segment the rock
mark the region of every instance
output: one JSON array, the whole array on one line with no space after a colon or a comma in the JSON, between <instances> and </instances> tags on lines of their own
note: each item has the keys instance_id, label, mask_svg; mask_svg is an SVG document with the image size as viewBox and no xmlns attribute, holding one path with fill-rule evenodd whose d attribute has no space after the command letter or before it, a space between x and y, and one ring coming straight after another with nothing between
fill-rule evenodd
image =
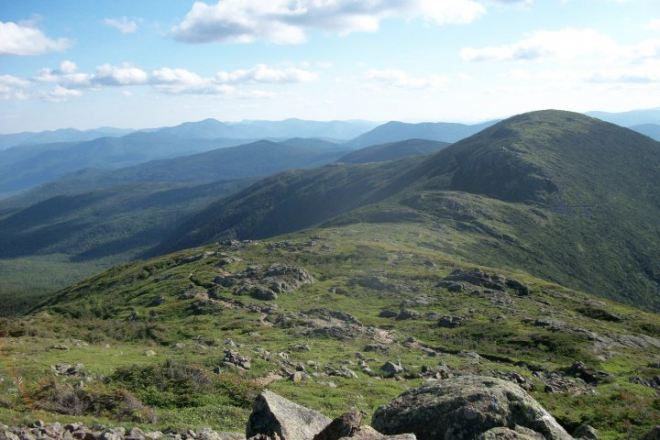
<instances>
[{"instance_id":1,"label":"rock","mask_svg":"<svg viewBox=\"0 0 660 440\"><path fill-rule=\"evenodd\" d=\"M389 352L389 348L387 345L381 344L369 344L365 346L364 351L367 352L375 352L382 353L384 354Z\"/></svg>"},{"instance_id":2,"label":"rock","mask_svg":"<svg viewBox=\"0 0 660 440\"><path fill-rule=\"evenodd\" d=\"M576 361L566 370L567 374L580 378L588 383L597 383L604 377L612 376L610 374L602 371L598 371L592 368L588 367L581 361Z\"/></svg>"},{"instance_id":3,"label":"rock","mask_svg":"<svg viewBox=\"0 0 660 440\"><path fill-rule=\"evenodd\" d=\"M250 294L253 298L268 301L276 300L278 296L272 289L262 286L258 285L250 288L249 290Z\"/></svg>"},{"instance_id":4,"label":"rock","mask_svg":"<svg viewBox=\"0 0 660 440\"><path fill-rule=\"evenodd\" d=\"M51 346L51 349L62 350L62 351L66 351L70 349L67 345L62 344L59 344Z\"/></svg>"},{"instance_id":5,"label":"rock","mask_svg":"<svg viewBox=\"0 0 660 440\"><path fill-rule=\"evenodd\" d=\"M394 364L393 362L389 361L388 360L381 368L381 370L388 374L392 375L401 373L405 370L404 369L400 364Z\"/></svg>"},{"instance_id":6,"label":"rock","mask_svg":"<svg viewBox=\"0 0 660 440\"><path fill-rule=\"evenodd\" d=\"M401 320L418 319L420 315L419 312L409 309L402 309L395 319L397 320Z\"/></svg>"},{"instance_id":7,"label":"rock","mask_svg":"<svg viewBox=\"0 0 660 440\"><path fill-rule=\"evenodd\" d=\"M356 373L345 366L344 366L339 370L335 370L330 372L329 375L332 376L343 377L349 379L357 379L358 377Z\"/></svg>"},{"instance_id":8,"label":"rock","mask_svg":"<svg viewBox=\"0 0 660 440\"><path fill-rule=\"evenodd\" d=\"M438 324L440 327L449 328L455 328L461 325L462 321L462 318L457 317L453 316L443 316L438 320Z\"/></svg>"},{"instance_id":9,"label":"rock","mask_svg":"<svg viewBox=\"0 0 660 440\"><path fill-rule=\"evenodd\" d=\"M381 434L370 426L361 426L355 431L351 437L343 437L339 440L416 440L415 434L410 434L394 435L390 436Z\"/></svg>"},{"instance_id":10,"label":"rock","mask_svg":"<svg viewBox=\"0 0 660 440\"><path fill-rule=\"evenodd\" d=\"M251 366L250 362L250 358L247 357L236 351L227 348L224 352L225 356L223 362L242 368L248 370Z\"/></svg>"},{"instance_id":11,"label":"rock","mask_svg":"<svg viewBox=\"0 0 660 440\"><path fill-rule=\"evenodd\" d=\"M596 429L589 425L584 424L578 427L572 434L575 439L598 440L598 433Z\"/></svg>"},{"instance_id":12,"label":"rock","mask_svg":"<svg viewBox=\"0 0 660 440\"><path fill-rule=\"evenodd\" d=\"M156 352L152 350L148 350L144 352L145 356L149 357L157 355L156 354Z\"/></svg>"},{"instance_id":13,"label":"rock","mask_svg":"<svg viewBox=\"0 0 660 440\"><path fill-rule=\"evenodd\" d=\"M532 430L517 425L514 430L506 427L500 427L491 429L480 435L477 439L480 440L545 440L544 436Z\"/></svg>"},{"instance_id":14,"label":"rock","mask_svg":"<svg viewBox=\"0 0 660 440\"><path fill-rule=\"evenodd\" d=\"M161 305L165 303L166 302L166 298L163 296L158 296L154 298L148 303L147 307L156 307Z\"/></svg>"},{"instance_id":15,"label":"rock","mask_svg":"<svg viewBox=\"0 0 660 440\"><path fill-rule=\"evenodd\" d=\"M263 434L272 437L276 435L282 440L311 440L332 421L316 411L304 407L288 400L268 390L264 390L261 395L256 398L253 405L253 410L249 418L246 429L246 437L250 438L258 434Z\"/></svg>"},{"instance_id":16,"label":"rock","mask_svg":"<svg viewBox=\"0 0 660 440\"><path fill-rule=\"evenodd\" d=\"M558 439L570 440L571 436L557 423L553 417L522 389L512 382L489 377L466 375L445 380L428 382L417 388L404 393L389 403L377 409L372 420L372 427L385 434L414 433L419 440L434 439L461 439L474 438L493 428L520 425L540 433L548 440Z\"/></svg>"},{"instance_id":17,"label":"rock","mask_svg":"<svg viewBox=\"0 0 660 440\"><path fill-rule=\"evenodd\" d=\"M361 413L353 410L352 412L346 413L335 419L320 432L314 436L313 440L337 440L343 437L352 437L359 427L362 419Z\"/></svg>"},{"instance_id":18,"label":"rock","mask_svg":"<svg viewBox=\"0 0 660 440\"><path fill-rule=\"evenodd\" d=\"M656 425L655 427L644 436L642 440L660 440L660 425Z\"/></svg>"},{"instance_id":19,"label":"rock","mask_svg":"<svg viewBox=\"0 0 660 440\"><path fill-rule=\"evenodd\" d=\"M400 313L396 311L389 309L385 309L380 312L378 316L380 317L389 318L393 318L395 317Z\"/></svg>"}]
</instances>

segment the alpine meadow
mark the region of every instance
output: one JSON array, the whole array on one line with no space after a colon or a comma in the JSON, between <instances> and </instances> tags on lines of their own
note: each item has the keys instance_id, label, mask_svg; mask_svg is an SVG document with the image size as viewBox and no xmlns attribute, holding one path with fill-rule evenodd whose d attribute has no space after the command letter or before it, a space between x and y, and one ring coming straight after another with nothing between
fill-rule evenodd
<instances>
[{"instance_id":1,"label":"alpine meadow","mask_svg":"<svg viewBox=\"0 0 660 440\"><path fill-rule=\"evenodd\" d=\"M226 0L57 2L0 0L0 317L0 440L595 440L660 439L660 27L657 0Z\"/></svg>"}]
</instances>

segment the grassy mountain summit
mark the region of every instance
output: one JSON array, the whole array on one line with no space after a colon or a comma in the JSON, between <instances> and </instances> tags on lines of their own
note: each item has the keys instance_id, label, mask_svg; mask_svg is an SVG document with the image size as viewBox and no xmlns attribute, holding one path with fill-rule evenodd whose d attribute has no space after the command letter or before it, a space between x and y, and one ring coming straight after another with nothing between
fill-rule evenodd
<instances>
[{"instance_id":1,"label":"grassy mountain summit","mask_svg":"<svg viewBox=\"0 0 660 440\"><path fill-rule=\"evenodd\" d=\"M469 241L455 253L484 264L498 263L514 268L523 268L535 274L598 294L640 306L660 309L660 258L655 250L660 242L660 228L657 219L660 214L660 144L638 133L579 114L559 111L541 111L509 118L431 156L379 164L330 166L308 171L276 175L211 206L183 225L161 249L180 249L224 238L262 238L324 223L433 221L449 235L472 236Z\"/></svg>"}]
</instances>

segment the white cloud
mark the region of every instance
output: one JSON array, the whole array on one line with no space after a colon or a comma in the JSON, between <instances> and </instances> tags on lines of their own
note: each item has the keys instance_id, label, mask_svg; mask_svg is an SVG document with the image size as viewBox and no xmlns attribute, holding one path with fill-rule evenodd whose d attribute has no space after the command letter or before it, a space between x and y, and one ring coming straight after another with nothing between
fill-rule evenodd
<instances>
[{"instance_id":1,"label":"white cloud","mask_svg":"<svg viewBox=\"0 0 660 440\"><path fill-rule=\"evenodd\" d=\"M436 88L444 86L448 82L446 78L438 76L418 77L409 76L407 73L400 70L380 70L373 69L366 71L364 75L366 79L378 82L386 86L405 89L421 89Z\"/></svg>"},{"instance_id":2,"label":"white cloud","mask_svg":"<svg viewBox=\"0 0 660 440\"><path fill-rule=\"evenodd\" d=\"M34 23L27 23L19 24L12 22L0 22L0 55L11 55L28 56L41 55L55 51L63 51L68 48L71 44L69 40L62 38L55 40L48 37L39 29L35 27Z\"/></svg>"},{"instance_id":3,"label":"white cloud","mask_svg":"<svg viewBox=\"0 0 660 440\"><path fill-rule=\"evenodd\" d=\"M619 56L620 48L612 39L591 29L578 30L570 28L557 31L547 31L543 30L534 32L525 39L510 45L486 47L478 49L472 48L463 48L460 53L462 60L475 62L488 61L522 61L540 59L571 59L588 54L599 54L607 56Z\"/></svg>"},{"instance_id":4,"label":"white cloud","mask_svg":"<svg viewBox=\"0 0 660 440\"><path fill-rule=\"evenodd\" d=\"M648 21L644 27L649 30L660 30L660 18L653 18Z\"/></svg>"},{"instance_id":5,"label":"white cloud","mask_svg":"<svg viewBox=\"0 0 660 440\"><path fill-rule=\"evenodd\" d=\"M228 84L267 83L277 84L286 83L303 83L315 81L318 77L317 73L291 67L284 69L271 68L263 64L259 64L252 68L245 70L236 70L232 72L218 72L215 76L215 81L219 83Z\"/></svg>"},{"instance_id":6,"label":"white cloud","mask_svg":"<svg viewBox=\"0 0 660 440\"><path fill-rule=\"evenodd\" d=\"M64 102L69 100L72 98L77 98L82 96L82 92L79 90L75 90L69 89L59 86L49 92L42 92L41 95L42 99L52 102Z\"/></svg>"},{"instance_id":7,"label":"white cloud","mask_svg":"<svg viewBox=\"0 0 660 440\"><path fill-rule=\"evenodd\" d=\"M96 73L93 77L92 82L95 84L109 86L119 86L142 85L148 83L148 74L143 70L129 64L125 64L121 66L113 66L109 64L105 64L96 68Z\"/></svg>"},{"instance_id":8,"label":"white cloud","mask_svg":"<svg viewBox=\"0 0 660 440\"><path fill-rule=\"evenodd\" d=\"M118 30L123 34L134 33L137 31L137 22L133 20L129 20L126 16L123 16L119 19L107 18L102 21L107 26L114 28Z\"/></svg>"},{"instance_id":9,"label":"white cloud","mask_svg":"<svg viewBox=\"0 0 660 440\"><path fill-rule=\"evenodd\" d=\"M27 90L31 85L30 81L9 75L2 75L0 78L0 100L24 100L28 98Z\"/></svg>"},{"instance_id":10,"label":"white cloud","mask_svg":"<svg viewBox=\"0 0 660 440\"><path fill-rule=\"evenodd\" d=\"M456 0L448 1L426 0L373 0L357 2L353 0L219 0L214 6L200 1L195 2L183 21L172 29L173 37L180 41L190 43L206 43L210 42L231 43L250 43L261 40L277 44L300 44L306 40L308 31L319 30L345 35L356 32L376 32L381 21L392 17L419 18L436 24L457 23L469 23L485 13L485 7L475 0Z\"/></svg>"},{"instance_id":11,"label":"white cloud","mask_svg":"<svg viewBox=\"0 0 660 440\"><path fill-rule=\"evenodd\" d=\"M151 76L150 82L159 91L172 94L203 94L253 98L260 98L272 96L271 92L253 91L239 91L236 87L245 86L253 84L268 84L301 83L317 80L318 75L312 72L291 67L282 69L270 67L263 64L259 64L251 69L242 69L229 72L221 71L212 77L204 77L184 69L178 69L164 68L154 71Z\"/></svg>"},{"instance_id":12,"label":"white cloud","mask_svg":"<svg viewBox=\"0 0 660 440\"><path fill-rule=\"evenodd\" d=\"M75 62L65 60L56 69L46 68L42 69L30 80L5 75L0 77L0 99L7 100L35 97L54 102L60 102L82 96L83 90L100 90L109 87L149 86L158 92L171 95L185 94L222 96L235 98L260 99L276 96L274 92L249 89L256 84L288 84L309 82L317 79L318 75L314 72L293 67L271 67L261 63L250 69L244 69L227 72L222 70L213 76L204 77L196 73L183 69L165 67L149 73L138 67L127 63L117 66L106 64L96 67L95 73L80 73ZM56 83L56 89L29 94L25 90L38 83ZM126 90L122 90L123 94L131 93Z\"/></svg>"}]
</instances>

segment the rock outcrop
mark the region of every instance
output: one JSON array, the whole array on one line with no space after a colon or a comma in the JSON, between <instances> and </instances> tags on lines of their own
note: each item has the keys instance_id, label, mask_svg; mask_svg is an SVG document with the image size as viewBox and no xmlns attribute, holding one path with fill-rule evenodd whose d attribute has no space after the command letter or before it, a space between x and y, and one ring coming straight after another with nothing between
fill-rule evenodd
<instances>
[{"instance_id":1,"label":"rock outcrop","mask_svg":"<svg viewBox=\"0 0 660 440\"><path fill-rule=\"evenodd\" d=\"M372 426L378 431L389 435L413 432L420 440L441 438L446 440L475 438L494 428L507 428L524 427L542 435L548 440L568 440L572 438L544 408L517 385L511 382L495 378L478 376L462 376L446 380L429 382L417 388L404 393L389 403L378 408L372 419ZM526 437L500 437L498 433L491 433L487 438L534 438L525 433Z\"/></svg>"},{"instance_id":2,"label":"rock outcrop","mask_svg":"<svg viewBox=\"0 0 660 440\"><path fill-rule=\"evenodd\" d=\"M281 440L311 440L329 424L332 420L318 412L304 407L288 400L268 390L264 390L261 395L256 398L253 406L253 410L249 418L246 429L246 437L250 438L259 434L265 435L272 438L276 436Z\"/></svg>"}]
</instances>

